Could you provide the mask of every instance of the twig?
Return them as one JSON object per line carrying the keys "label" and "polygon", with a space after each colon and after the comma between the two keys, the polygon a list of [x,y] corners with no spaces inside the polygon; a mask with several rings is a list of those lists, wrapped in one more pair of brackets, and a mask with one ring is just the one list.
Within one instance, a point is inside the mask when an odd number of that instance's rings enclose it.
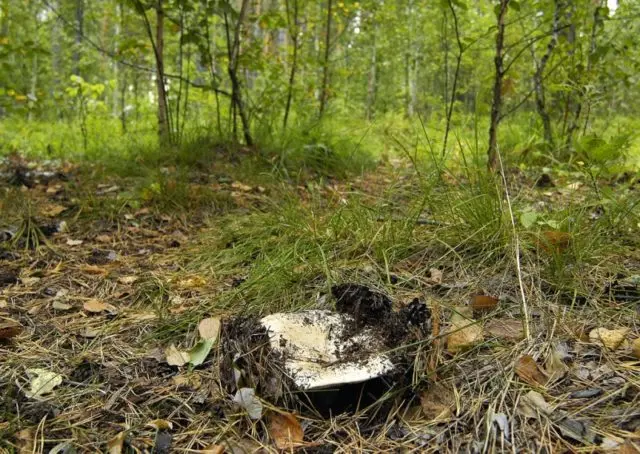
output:
{"label": "twig", "polygon": [[497,146],[496,152],[504,185],[504,189],[514,236],[515,246],[515,254],[518,280],[521,296],[521,310],[523,317],[523,329],[525,337],[530,342],[531,337],[528,306],[524,289],[520,257],[519,239],[516,228],[515,219],[513,213],[508,187],[500,151]]}

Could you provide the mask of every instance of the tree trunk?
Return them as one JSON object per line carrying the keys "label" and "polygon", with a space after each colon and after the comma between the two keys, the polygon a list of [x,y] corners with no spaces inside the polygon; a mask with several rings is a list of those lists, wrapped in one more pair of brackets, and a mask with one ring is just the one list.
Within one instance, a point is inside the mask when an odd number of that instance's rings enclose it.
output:
{"label": "tree trunk", "polygon": [[164,19],[163,0],[157,0],[156,11],[156,34],[155,39],[156,73],[156,85],[158,101],[158,128],[159,138],[161,146],[167,146],[170,142],[170,129],[168,113],[168,106],[165,85],[164,58]]}
{"label": "tree trunk", "polygon": [[229,59],[228,73],[232,84],[232,110],[235,118],[235,110],[239,114],[241,119],[245,141],[248,146],[253,146],[253,141],[250,130],[250,126],[243,100],[241,90],[241,84],[237,73],[239,61],[240,35],[245,18],[249,0],[242,0],[241,9],[235,27],[233,41],[231,41],[229,18],[225,11],[224,17],[227,39],[227,44]]}
{"label": "tree trunk", "polygon": [[377,41],[376,43],[378,24],[374,23],[372,43],[370,67],[368,85],[366,107],[366,119],[370,121],[373,117],[375,108],[375,104],[377,88]]}
{"label": "tree trunk", "polygon": [[536,102],[536,108],[543,124],[544,137],[545,141],[551,150],[555,149],[553,132],[550,115],[546,107],[546,100],[544,82],[544,72],[548,62],[558,42],[559,25],[560,5],[559,0],[554,0],[554,11],[552,31],[552,37],[547,46],[547,50],[539,62],[535,60],[535,55],[532,43],[532,52],[534,55],[535,70],[533,78]]}
{"label": "tree trunk", "polygon": [[297,70],[298,44],[298,35],[299,31],[298,16],[298,0],[293,0],[293,16],[292,20],[289,19],[290,15],[289,10],[290,9],[289,0],[286,0],[286,9],[287,19],[289,22],[289,31],[293,47],[293,52],[287,92],[287,97],[283,122],[283,133],[286,129],[293,96],[293,92],[296,72]]}
{"label": "tree trunk", "polygon": [[80,69],[81,51],[82,41],[84,33],[84,0],[76,0],[75,16],[76,20],[76,30],[74,50],[72,59],[73,61],[73,71],[72,69],[74,75],[81,76]]}
{"label": "tree trunk", "polygon": [[327,0],[327,14],[325,38],[325,44],[323,64],[323,74],[320,97],[320,102],[319,115],[321,118],[325,110],[329,94],[329,63],[331,40],[332,10],[332,0]]}
{"label": "tree trunk", "polygon": [[498,165],[497,152],[497,137],[500,120],[500,114],[502,102],[502,85],[504,74],[503,65],[504,67],[504,46],[505,20],[510,0],[500,0],[497,22],[496,51],[494,59],[495,69],[495,74],[493,90],[493,95],[489,133],[489,144],[487,153],[488,161],[488,170],[495,171]]}

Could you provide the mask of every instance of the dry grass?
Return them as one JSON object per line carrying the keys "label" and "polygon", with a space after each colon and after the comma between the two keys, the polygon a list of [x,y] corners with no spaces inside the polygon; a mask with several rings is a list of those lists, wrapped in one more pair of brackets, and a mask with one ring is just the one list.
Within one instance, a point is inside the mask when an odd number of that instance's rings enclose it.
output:
{"label": "dry grass", "polygon": [[[420,186],[401,165],[396,171],[386,167],[360,181],[288,189],[275,185],[265,190],[218,185],[215,191],[224,191],[224,217],[206,212],[199,203],[196,212],[175,213],[172,205],[146,201],[151,209],[123,204],[112,194],[92,196],[87,208],[68,185],[56,203],[74,207],[65,215],[71,231],[52,235],[49,247],[12,249],[15,258],[0,261],[1,273],[16,271],[21,282],[0,288],[0,317],[21,323],[24,332],[0,345],[0,383],[4,391],[0,406],[0,446],[7,452],[46,452],[67,441],[79,452],[107,451],[111,440],[121,435],[129,452],[151,451],[161,435],[171,434],[171,452],[197,452],[213,444],[225,445],[228,452],[278,452],[269,436],[268,415],[255,423],[233,406],[220,366],[229,363],[222,345],[216,347],[204,365],[192,370],[166,365],[162,349],[171,343],[188,350],[197,340],[196,322],[207,315],[230,316],[332,304],[323,296],[333,282],[358,281],[388,292],[398,307],[419,296],[431,308],[431,335],[400,347],[413,364],[408,380],[381,404],[325,419],[309,413],[300,416],[307,452],[592,452],[626,442],[640,444],[640,364],[625,346],[612,351],[587,337],[592,327],[629,328],[628,339],[638,338],[638,299],[624,302],[615,295],[616,274],[635,275],[640,267],[630,241],[634,233],[609,204],[607,229],[578,216],[576,206],[590,200],[588,191],[535,190],[527,176],[509,180],[516,208],[546,200],[556,211],[544,216],[572,235],[572,244],[556,249],[540,244],[537,230],[516,232],[522,240],[520,272],[530,315],[531,341],[489,337],[454,356],[445,349],[451,314],[480,292],[501,298],[497,309],[474,316],[481,327],[493,320],[522,320],[513,233],[502,209],[502,197],[483,182],[468,182],[465,190],[444,193],[441,186]],[[549,357],[561,350],[564,375],[541,386],[532,386],[516,375],[515,364],[525,354],[550,372]],[[63,383],[42,400],[27,399],[28,368],[46,369],[63,375]],[[534,389],[554,410],[525,412],[523,402]],[[28,190],[34,209],[53,201],[45,186]],[[95,298],[112,306],[107,312],[89,313],[82,305]],[[147,425],[158,418],[172,422],[172,429],[159,431]],[[574,398],[572,392],[599,389],[592,397]],[[433,402],[429,389],[442,389],[441,400]],[[269,399],[263,403],[269,411],[283,411]],[[417,193],[429,193],[428,201],[414,203]],[[433,267],[443,271],[442,283],[432,276]],[[262,370],[270,370],[270,362],[258,357]],[[284,192],[291,211],[281,211]],[[617,199],[623,213],[631,202]],[[335,211],[346,202],[355,210]],[[4,204],[16,200],[5,191]],[[114,211],[95,212],[95,207],[109,207]],[[441,418],[426,415],[441,409]],[[225,249],[232,235],[236,245]],[[84,241],[69,247],[68,239]]]}

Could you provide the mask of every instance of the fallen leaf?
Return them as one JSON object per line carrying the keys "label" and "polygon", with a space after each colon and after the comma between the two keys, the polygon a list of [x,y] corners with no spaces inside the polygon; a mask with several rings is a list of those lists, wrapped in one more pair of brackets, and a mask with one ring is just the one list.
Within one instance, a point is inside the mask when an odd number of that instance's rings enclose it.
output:
{"label": "fallen leaf", "polygon": [[69,239],[66,242],[66,244],[69,246],[77,246],[83,244],[83,240],[79,240]]}
{"label": "fallen leaf", "polygon": [[72,308],[73,306],[70,304],[68,304],[57,300],[52,303],[52,308],[56,310],[68,310]]}
{"label": "fallen leaf", "polygon": [[126,432],[121,432],[110,440],[107,444],[107,454],[121,454],[123,451],[123,445],[126,438],[127,434]]}
{"label": "fallen leaf", "polygon": [[520,340],[524,338],[524,329],[521,321],[513,319],[505,319],[497,318],[489,321],[485,324],[484,329],[485,333],[491,337],[508,340]]}
{"label": "fallen leaf", "polygon": [[615,350],[622,345],[631,329],[626,328],[610,330],[605,328],[594,328],[589,334],[590,341],[595,343],[600,342],[609,350]]}
{"label": "fallen leaf", "polygon": [[149,427],[150,427],[156,430],[171,430],[173,429],[173,425],[171,421],[166,420],[162,419],[157,419],[149,422],[144,426]]}
{"label": "fallen leaf", "polygon": [[89,327],[85,327],[79,334],[80,336],[91,339],[95,338],[99,335],[100,331],[96,329]]}
{"label": "fallen leaf", "polygon": [[240,182],[233,182],[231,185],[232,188],[239,190],[243,192],[251,192],[253,188],[251,186],[244,184]]}
{"label": "fallen leaf", "polygon": [[22,325],[17,322],[13,321],[2,321],[0,324],[0,340],[6,340],[17,336],[22,333],[23,329]]}
{"label": "fallen leaf", "polygon": [[201,320],[198,326],[199,333],[202,339],[206,339],[217,340],[220,332],[221,326],[221,322],[219,317],[212,317]]}
{"label": "fallen leaf", "polygon": [[474,311],[487,312],[492,310],[498,306],[499,300],[491,296],[483,295],[474,295],[471,300],[471,306]]}
{"label": "fallen leaf", "polygon": [[194,367],[201,365],[206,359],[209,354],[212,347],[215,341],[214,339],[202,339],[188,352],[189,358],[189,364]]}
{"label": "fallen leaf", "polygon": [[110,272],[109,271],[103,268],[93,265],[83,265],[80,269],[82,272],[93,275],[102,275],[102,276],[106,275]]}
{"label": "fallen leaf", "polygon": [[54,446],[48,453],[49,454],[76,454],[77,452],[71,442],[61,442]]}
{"label": "fallen leaf", "polygon": [[41,214],[47,217],[53,218],[59,215],[67,209],[66,207],[61,205],[55,204],[44,204],[40,210]]}
{"label": "fallen leaf", "polygon": [[456,353],[469,348],[483,341],[483,331],[481,326],[473,319],[464,315],[468,308],[458,308],[458,312],[454,312],[451,318],[451,325],[448,331],[447,340],[447,350],[451,353]]}
{"label": "fallen leaf", "polygon": [[194,389],[199,389],[202,385],[202,381],[201,376],[193,373],[185,375],[178,375],[173,377],[172,380],[176,387],[188,387]]}
{"label": "fallen leaf", "polygon": [[455,396],[449,388],[439,383],[435,383],[426,391],[420,395],[420,400],[422,412],[426,418],[432,421],[437,420],[446,420],[452,416],[452,411],[455,405]]}
{"label": "fallen leaf", "polygon": [[190,359],[190,356],[188,352],[179,351],[172,343],[165,351],[166,360],[169,365],[174,366],[182,366],[188,363]]}
{"label": "fallen leaf", "polygon": [[52,392],[54,388],[62,383],[63,379],[60,374],[43,369],[33,368],[35,369],[27,369],[27,372],[31,378],[30,387],[30,391],[25,391],[25,395],[30,398],[38,399],[44,395]]}
{"label": "fallen leaf", "polygon": [[139,277],[131,275],[133,276],[123,276],[118,279],[119,282],[126,285],[130,285],[134,283],[139,279],[137,278]]}
{"label": "fallen leaf", "polygon": [[262,415],[263,406],[261,402],[255,394],[255,389],[251,388],[240,388],[236,393],[234,397],[233,401],[246,411],[248,415],[251,419],[256,420],[260,419]]}
{"label": "fallen leaf", "polygon": [[624,444],[623,444],[619,447],[618,454],[640,454],[640,444],[636,444],[634,443],[629,439],[627,439]]}
{"label": "fallen leaf", "polygon": [[545,364],[545,369],[549,377],[548,380],[550,382],[555,382],[559,380],[564,377],[567,373],[569,369],[567,365],[563,361],[564,355],[556,346],[550,351]]}
{"label": "fallen leaf", "polygon": [[271,416],[269,427],[269,434],[278,449],[283,450],[290,450],[302,444],[304,433],[299,421],[292,413],[276,413]]}
{"label": "fallen leaf", "polygon": [[432,284],[441,284],[443,281],[443,272],[440,270],[436,268],[430,268],[429,273],[430,275],[427,281]]}
{"label": "fallen leaf", "polygon": [[95,240],[101,243],[111,243],[112,241],[112,240],[111,236],[105,234],[99,235],[98,235]]}
{"label": "fallen leaf", "polygon": [[83,305],[84,310],[91,313],[98,313],[109,310],[112,311],[114,308],[110,305],[96,299],[92,299],[85,302]]}
{"label": "fallen leaf", "polygon": [[544,397],[538,392],[531,390],[519,400],[518,410],[526,417],[531,418],[536,418],[539,413],[550,415],[553,411],[553,407],[547,403]]}
{"label": "fallen leaf", "polygon": [[538,386],[546,384],[548,380],[547,376],[538,365],[532,356],[528,355],[524,355],[518,359],[515,365],[515,372],[525,382],[533,386]]}
{"label": "fallen leaf", "polygon": [[537,242],[537,247],[551,253],[556,252],[560,252],[568,248],[570,244],[571,240],[571,235],[565,232],[552,230],[553,231],[546,231],[542,232]]}
{"label": "fallen leaf", "polygon": [[636,338],[632,343],[632,347],[631,348],[632,350],[632,354],[636,359],[640,359],[640,338]]}
{"label": "fallen leaf", "polygon": [[180,281],[178,282],[178,286],[183,289],[190,289],[202,287],[208,282],[202,277],[198,276],[194,276]]}
{"label": "fallen leaf", "polygon": [[497,425],[500,430],[503,433],[505,441],[510,439],[510,427],[508,418],[505,413],[494,413],[491,418],[491,423]]}
{"label": "fallen leaf", "polygon": [[212,444],[208,446],[199,451],[200,453],[207,454],[224,454],[225,450],[225,446],[216,444]]}
{"label": "fallen leaf", "polygon": [[26,286],[31,286],[36,284],[42,279],[38,277],[23,277],[25,278],[20,278],[21,283]]}
{"label": "fallen leaf", "polygon": [[15,435],[18,442],[18,454],[31,454],[37,452],[35,448],[34,442],[35,438],[33,428],[26,428],[21,430]]}

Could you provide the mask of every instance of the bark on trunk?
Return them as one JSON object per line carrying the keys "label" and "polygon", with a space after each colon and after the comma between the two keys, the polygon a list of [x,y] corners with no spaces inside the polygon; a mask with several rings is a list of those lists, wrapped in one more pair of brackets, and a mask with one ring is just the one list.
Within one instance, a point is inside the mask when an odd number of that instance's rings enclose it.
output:
{"label": "bark on trunk", "polygon": [[325,38],[325,44],[323,64],[323,74],[320,97],[319,115],[321,118],[325,110],[329,94],[329,61],[331,41],[332,10],[332,0],[327,0],[327,14]]}
{"label": "bark on trunk", "polygon": [[81,50],[82,41],[84,33],[84,0],[76,0],[75,16],[76,22],[76,30],[74,50],[72,59],[73,61],[73,71],[72,69],[74,75],[81,76],[80,70]]}
{"label": "bark on trunk", "polygon": [[295,79],[297,68],[298,46],[298,35],[299,31],[298,16],[298,0],[293,0],[293,16],[291,20],[289,19],[290,15],[289,10],[290,9],[289,0],[286,0],[286,12],[289,23],[289,32],[293,48],[293,52],[288,84],[287,97],[283,122],[283,131],[286,130],[290,110],[293,97],[293,92]]}
{"label": "bark on trunk", "polygon": [[158,100],[158,128],[159,138],[161,147],[170,143],[170,130],[169,123],[167,99],[165,87],[164,66],[164,19],[163,0],[158,0],[156,7],[156,30],[155,43],[156,65],[156,85]]}
{"label": "bark on trunk", "polygon": [[510,0],[500,0],[497,22],[496,51],[494,59],[495,69],[495,74],[493,90],[493,97],[491,111],[491,117],[489,131],[489,144],[487,153],[488,161],[487,165],[490,171],[495,171],[498,165],[497,152],[497,137],[500,120],[500,116],[502,101],[502,84],[504,76],[504,46],[505,20]]}
{"label": "bark on trunk", "polygon": [[546,107],[546,100],[544,82],[544,72],[548,62],[558,42],[560,7],[560,0],[554,0],[554,11],[552,31],[552,37],[548,45],[545,53],[538,63],[534,58],[536,66],[533,77],[536,101],[536,108],[543,124],[544,137],[545,141],[552,151],[555,149],[555,145],[553,132],[550,115]]}
{"label": "bark on trunk", "polygon": [[367,93],[366,112],[366,119],[371,121],[374,115],[377,86],[377,44],[376,40],[377,36],[377,22],[374,26],[372,43],[371,58]]}

